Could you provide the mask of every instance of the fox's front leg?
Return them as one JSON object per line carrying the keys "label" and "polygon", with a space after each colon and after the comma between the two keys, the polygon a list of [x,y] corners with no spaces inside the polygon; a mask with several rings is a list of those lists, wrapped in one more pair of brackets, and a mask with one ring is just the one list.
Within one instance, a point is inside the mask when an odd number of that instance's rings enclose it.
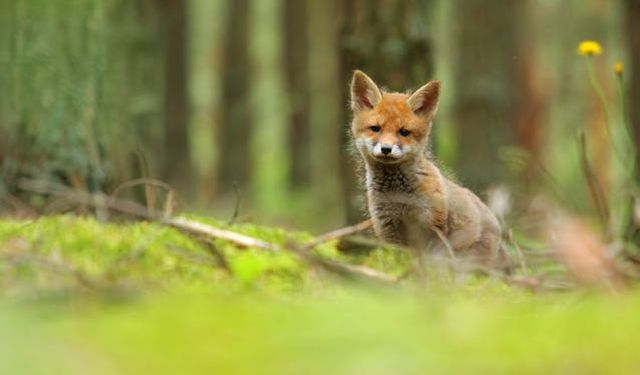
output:
{"label": "fox's front leg", "polygon": [[434,178],[424,178],[421,184],[422,191],[419,193],[423,196],[428,197],[430,214],[431,217],[429,221],[430,226],[429,230],[436,228],[446,235],[449,231],[448,222],[448,210],[446,197],[443,190],[443,186],[438,179],[439,176],[434,176]]}
{"label": "fox's front leg", "polygon": [[438,206],[432,209],[433,218],[432,227],[436,228],[446,235],[449,232],[447,223],[448,219],[448,212],[445,204],[443,199],[443,202],[439,202]]}

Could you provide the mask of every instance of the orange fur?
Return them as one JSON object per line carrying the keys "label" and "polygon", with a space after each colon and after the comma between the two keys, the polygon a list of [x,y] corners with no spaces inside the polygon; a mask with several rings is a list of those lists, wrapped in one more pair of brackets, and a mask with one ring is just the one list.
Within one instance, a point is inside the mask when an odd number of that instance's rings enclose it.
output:
{"label": "orange fur", "polygon": [[384,240],[416,248],[444,246],[435,234],[434,228],[443,232],[454,251],[485,262],[497,259],[500,252],[500,227],[497,219],[484,203],[469,190],[458,185],[444,177],[436,165],[427,155],[426,148],[433,118],[436,114],[440,91],[440,83],[436,81],[429,82],[411,95],[382,92],[369,77],[359,71],[355,71],[351,85],[351,106],[353,110],[353,119],[351,129],[355,144],[365,163],[368,206],[376,234]]}

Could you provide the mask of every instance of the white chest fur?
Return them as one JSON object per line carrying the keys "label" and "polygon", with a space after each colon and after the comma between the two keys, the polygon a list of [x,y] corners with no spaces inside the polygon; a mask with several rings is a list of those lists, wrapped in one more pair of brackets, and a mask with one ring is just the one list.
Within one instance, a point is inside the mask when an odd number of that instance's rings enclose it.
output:
{"label": "white chest fur", "polygon": [[410,166],[399,166],[392,165],[388,166],[371,167],[367,169],[368,206],[376,232],[383,240],[404,245],[414,245],[418,242],[425,242],[431,237],[428,230],[432,217],[431,205],[428,198],[419,193],[419,177],[414,168]]}

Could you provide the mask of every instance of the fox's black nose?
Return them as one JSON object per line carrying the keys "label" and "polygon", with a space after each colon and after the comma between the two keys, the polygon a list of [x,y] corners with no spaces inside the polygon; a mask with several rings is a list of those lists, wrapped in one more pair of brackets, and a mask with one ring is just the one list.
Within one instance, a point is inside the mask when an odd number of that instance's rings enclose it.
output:
{"label": "fox's black nose", "polygon": [[392,148],[390,147],[383,146],[381,147],[381,151],[384,155],[388,155],[392,150]]}

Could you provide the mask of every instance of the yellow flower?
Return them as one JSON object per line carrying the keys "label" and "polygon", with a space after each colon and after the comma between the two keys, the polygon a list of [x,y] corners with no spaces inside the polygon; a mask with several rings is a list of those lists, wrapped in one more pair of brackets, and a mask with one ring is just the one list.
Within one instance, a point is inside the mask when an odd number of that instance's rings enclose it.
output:
{"label": "yellow flower", "polygon": [[582,55],[589,56],[600,55],[602,52],[602,48],[600,44],[598,42],[594,41],[583,41],[579,44],[577,52]]}
{"label": "yellow flower", "polygon": [[614,70],[617,76],[618,75],[622,75],[623,73],[623,63],[621,62],[616,62],[616,64],[614,66]]}

